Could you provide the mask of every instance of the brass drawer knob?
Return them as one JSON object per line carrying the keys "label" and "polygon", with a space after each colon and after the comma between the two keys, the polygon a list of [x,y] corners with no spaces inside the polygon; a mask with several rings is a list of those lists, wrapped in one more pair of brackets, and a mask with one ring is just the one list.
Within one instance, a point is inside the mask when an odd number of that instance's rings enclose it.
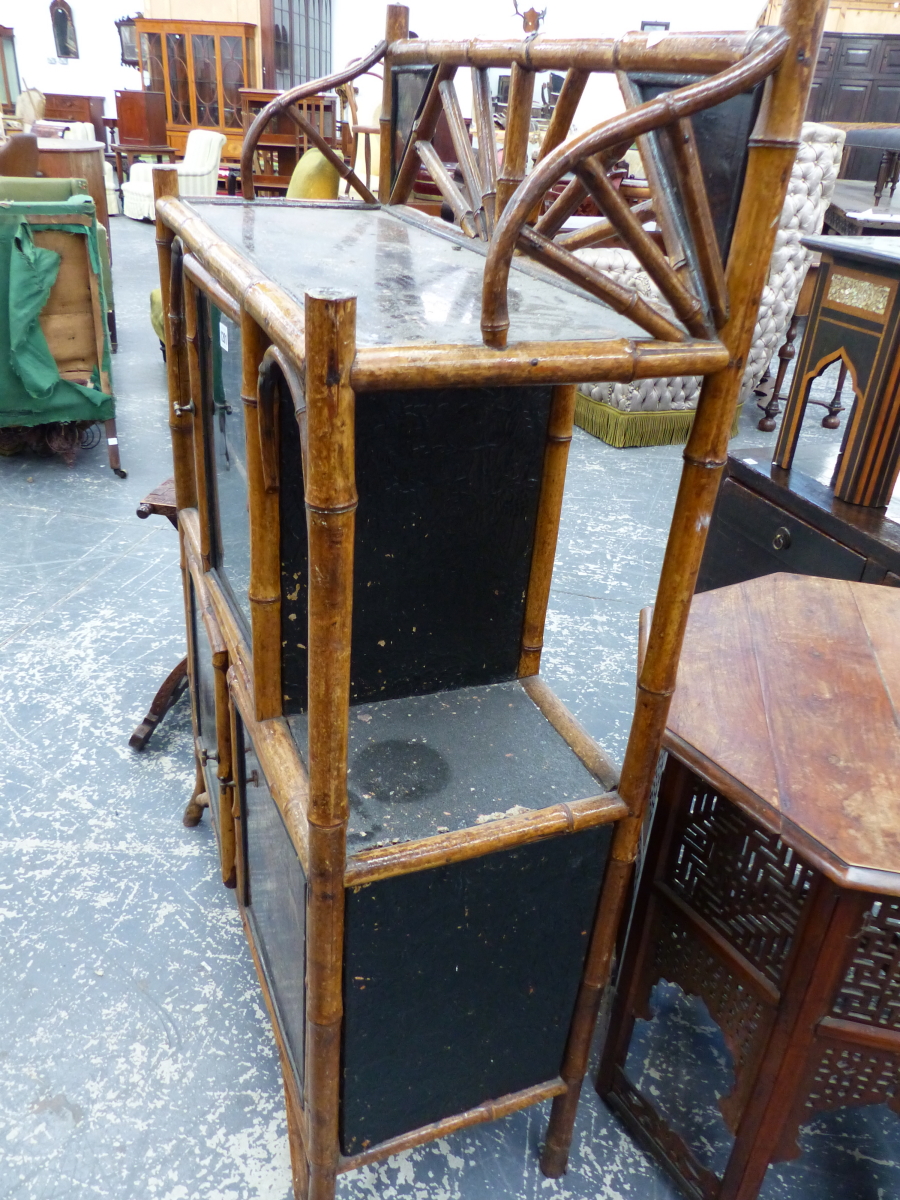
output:
{"label": "brass drawer knob", "polygon": [[791,533],[786,527],[782,526],[776,530],[772,540],[772,545],[775,550],[781,550],[788,549],[791,544]]}

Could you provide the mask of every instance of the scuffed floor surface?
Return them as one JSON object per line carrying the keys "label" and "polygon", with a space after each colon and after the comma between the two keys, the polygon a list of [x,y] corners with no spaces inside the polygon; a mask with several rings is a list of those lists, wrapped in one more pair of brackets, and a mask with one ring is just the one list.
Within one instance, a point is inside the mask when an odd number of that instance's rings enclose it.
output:
{"label": "scuffed floor surface", "polygon": [[[124,482],[110,474],[102,446],[83,452],[71,470],[55,459],[0,459],[0,805],[0,1199],[5,1200],[288,1200],[290,1188],[282,1092],[275,1048],[232,897],[218,882],[209,824],[188,831],[180,819],[193,779],[188,711],[183,701],[140,755],[126,744],[158,685],[185,650],[175,531],[159,517],[141,523],[133,513],[142,496],[169,474],[164,368],[147,314],[156,271],[153,229],[121,218],[112,223],[120,349],[114,361]],[[633,698],[637,611],[653,599],[679,466],[680,448],[617,452],[578,432],[575,439],[548,628],[545,674],[578,716],[618,759],[623,753]],[[586,1087],[568,1176],[554,1183],[539,1176],[536,1157],[548,1106],[470,1130],[340,1179],[340,1200],[531,1200],[674,1200],[675,1192]],[[825,1196],[821,1178],[811,1190],[798,1163],[771,1171],[765,1200]],[[840,1181],[842,1200],[897,1197],[900,1186],[883,1188],[890,1165]],[[812,1144],[827,1137],[832,1157],[866,1157],[833,1126],[812,1126]],[[766,438],[752,430],[743,444],[760,446]]]}

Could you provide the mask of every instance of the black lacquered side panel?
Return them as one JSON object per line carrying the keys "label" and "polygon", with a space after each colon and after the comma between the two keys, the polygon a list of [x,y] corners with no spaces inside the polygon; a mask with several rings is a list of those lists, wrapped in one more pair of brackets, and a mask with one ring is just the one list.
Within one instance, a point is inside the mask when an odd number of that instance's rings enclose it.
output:
{"label": "black lacquered side panel", "polygon": [[207,793],[210,799],[210,809],[217,831],[219,827],[218,810],[219,787],[216,758],[218,748],[215,695],[215,673],[209,640],[199,612],[193,579],[188,574],[190,602],[192,666],[193,670],[195,714],[200,745],[211,757],[204,765]]}
{"label": "black lacquered side panel", "polygon": [[348,893],[346,913],[345,998],[341,1123],[341,1147],[347,1155],[486,1101],[555,1078],[559,1072],[612,830],[606,826],[431,870],[383,880]]}
{"label": "black lacquered side panel", "polygon": [[243,829],[246,884],[245,905],[254,940],[263,968],[284,1041],[297,1079],[302,1083],[303,1075],[305,1032],[305,960],[306,878],[279,811],[272,797],[251,742],[246,736],[240,717],[236,715],[238,782]]}
{"label": "black lacquered side panel", "polygon": [[[550,387],[470,388],[372,393],[356,397],[357,508],[350,699],[355,703],[509,680],[516,676],[526,589],[529,575],[551,395]],[[281,489],[283,566],[282,587],[283,685],[286,712],[302,711],[306,703],[306,558],[298,447],[289,450],[283,440]]]}

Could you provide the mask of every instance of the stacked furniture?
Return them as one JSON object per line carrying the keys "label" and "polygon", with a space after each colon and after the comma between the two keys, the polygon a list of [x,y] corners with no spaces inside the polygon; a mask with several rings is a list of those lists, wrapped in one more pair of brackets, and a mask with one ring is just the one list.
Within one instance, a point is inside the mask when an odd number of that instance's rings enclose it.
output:
{"label": "stacked furniture", "polygon": [[111,469],[122,478],[111,376],[105,276],[108,272],[108,259],[91,197],[85,194],[83,180],[0,179],[0,293],[10,298],[0,325],[0,363],[3,374],[0,392],[0,445],[5,455],[29,448],[58,452],[70,460],[87,428],[102,423],[106,436]]}
{"label": "stacked furniture", "polygon": [[[542,1166],[553,1176],[564,1169],[594,1024],[619,931],[666,719],[689,602],[792,162],[824,10],[804,0],[786,9],[785,30],[575,42],[451,43],[408,38],[408,10],[391,5],[385,41],[352,68],[274,99],[248,129],[242,156],[242,199],[181,200],[172,168],[154,168],[178,526],[182,550],[197,780],[187,820],[208,806],[217,832],[223,882],[234,887],[276,1033],[283,1068],[296,1196],[333,1197],[337,1173],[552,1096],[554,1103]],[[587,378],[625,380],[680,373],[705,375],[639,684],[637,713],[621,778],[540,677],[541,648],[578,381]],[[345,83],[381,62],[384,73],[378,204],[324,139],[312,140],[364,201],[254,201],[253,154],[270,117]],[[675,123],[679,156],[665,176],[697,268],[678,277],[603,170],[623,142]],[[579,260],[557,234],[588,193],[605,213],[592,232],[620,235],[651,271],[672,309],[671,317]],[[696,115],[767,85],[775,100],[745,124],[725,203],[709,195],[698,162]],[[568,141],[569,122],[592,71],[677,74],[670,91]],[[510,71],[509,119],[501,168],[489,135],[471,146],[452,79],[460,66],[471,66],[481,134],[491,129],[488,70]],[[537,168],[525,178],[536,70],[566,72]],[[456,217],[456,228],[407,206],[422,162]],[[446,116],[463,182],[450,178],[431,142],[441,112]],[[720,213],[732,247],[726,264],[707,235]],[[570,173],[575,180],[533,226],[547,192]],[[428,68],[409,101],[410,67]]]}

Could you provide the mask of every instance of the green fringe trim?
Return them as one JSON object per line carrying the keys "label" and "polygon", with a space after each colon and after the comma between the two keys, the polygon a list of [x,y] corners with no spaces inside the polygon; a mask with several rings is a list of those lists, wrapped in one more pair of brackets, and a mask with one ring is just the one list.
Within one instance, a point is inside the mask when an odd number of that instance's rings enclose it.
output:
{"label": "green fringe trim", "polygon": [[[664,410],[631,412],[620,410],[604,402],[595,400],[578,391],[576,398],[575,424],[607,444],[617,448],[627,448],[662,445],[674,445],[687,443],[695,410]],[[729,437],[735,437],[738,432],[738,424],[742,406],[739,404]]]}

